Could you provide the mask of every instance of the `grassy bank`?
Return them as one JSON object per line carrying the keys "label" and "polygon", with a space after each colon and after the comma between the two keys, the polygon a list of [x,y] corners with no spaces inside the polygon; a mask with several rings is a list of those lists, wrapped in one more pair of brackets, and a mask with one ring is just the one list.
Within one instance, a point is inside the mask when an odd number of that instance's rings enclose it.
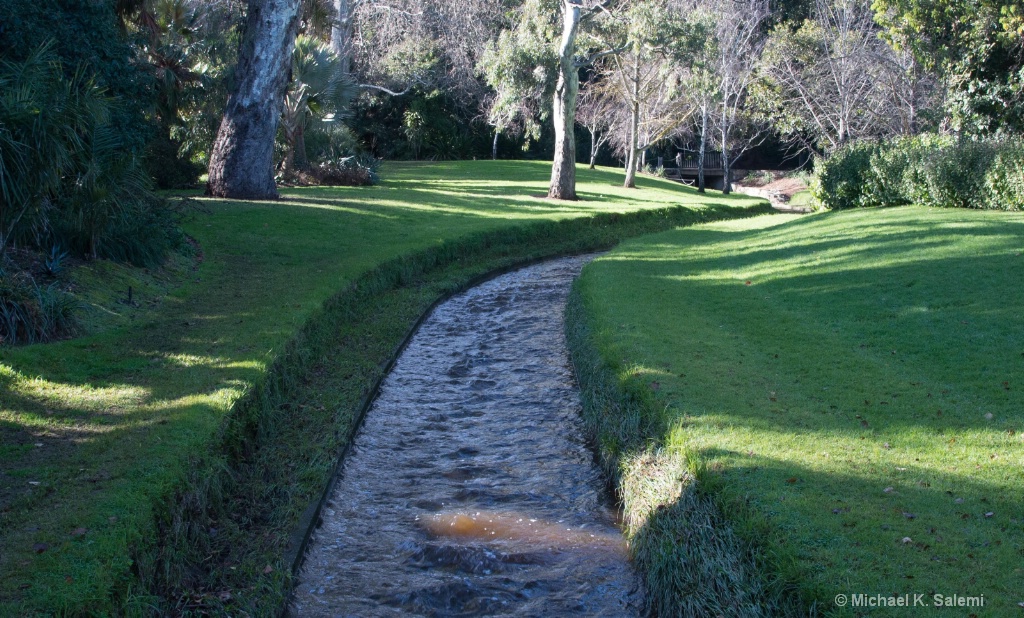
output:
{"label": "grassy bank", "polygon": [[579,188],[583,202],[565,203],[542,200],[549,168],[541,163],[396,164],[385,169],[382,186],[358,189],[294,189],[275,204],[205,200],[186,228],[202,249],[200,264],[181,285],[156,299],[135,297],[147,310],[115,319],[93,319],[97,332],[69,342],[0,350],[0,614],[176,611],[199,610],[268,612],[280,602],[289,577],[288,553],[295,550],[294,529],[324,485],[365,398],[410,327],[431,302],[486,271],[534,257],[610,245],[622,237],[716,217],[743,215],[754,200],[706,198],[666,181],[642,178],[640,191],[621,190],[618,172],[581,170]]}
{"label": "grassy bank", "polygon": [[[701,565],[670,569],[659,554],[680,531],[670,520],[687,518],[687,490],[677,487],[680,476],[697,479],[694,501],[704,496],[724,514],[739,541],[732,553],[778,580],[751,584],[777,593],[790,587],[826,615],[1015,615],[1024,601],[1024,456],[1021,375],[1024,364],[1024,288],[1019,284],[1024,250],[1024,216],[908,207],[797,218],[781,216],[699,226],[631,240],[587,267],[578,285],[574,323],[593,345],[592,374],[607,376],[588,407],[613,414],[596,420],[603,451],[617,460],[640,557],[656,569],[656,595],[695,586]],[[838,607],[836,594],[893,595],[921,594],[929,609]],[[718,566],[697,534],[688,553],[711,564],[704,587],[727,589],[743,580],[744,569]],[[935,595],[985,596],[985,608],[934,608]],[[671,470],[661,476],[653,465],[636,466],[645,457]]]}

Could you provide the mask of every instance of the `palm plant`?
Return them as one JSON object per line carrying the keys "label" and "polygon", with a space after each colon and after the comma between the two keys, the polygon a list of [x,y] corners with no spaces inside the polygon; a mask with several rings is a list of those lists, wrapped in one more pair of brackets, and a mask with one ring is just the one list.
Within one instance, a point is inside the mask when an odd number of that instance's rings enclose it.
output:
{"label": "palm plant", "polygon": [[282,113],[281,125],[286,147],[281,166],[284,176],[289,176],[297,169],[304,169],[309,166],[306,156],[304,134],[314,121],[326,118],[337,121],[347,114],[347,105],[356,93],[356,85],[342,69],[339,59],[327,44],[307,36],[301,35],[296,38],[292,64],[292,79],[285,96]]}
{"label": "palm plant", "polygon": [[81,70],[66,78],[49,42],[33,52],[24,62],[0,62],[0,199],[0,255],[15,238],[35,236],[37,241],[48,231],[47,213],[66,190],[65,175],[75,162],[93,128],[107,121],[111,104],[97,84]]}

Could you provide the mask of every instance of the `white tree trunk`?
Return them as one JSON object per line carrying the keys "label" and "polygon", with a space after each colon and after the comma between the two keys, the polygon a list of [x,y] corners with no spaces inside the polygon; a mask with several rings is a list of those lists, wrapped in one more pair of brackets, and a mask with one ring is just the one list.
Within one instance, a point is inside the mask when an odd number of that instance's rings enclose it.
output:
{"label": "white tree trunk", "polygon": [[574,130],[576,106],[579,89],[578,69],[575,63],[575,42],[581,18],[580,0],[563,0],[563,29],[559,52],[559,72],[554,96],[553,113],[555,132],[555,151],[548,197],[555,199],[573,200],[577,199],[575,188],[576,147]]}
{"label": "white tree trunk", "polygon": [[709,109],[706,102],[701,109],[701,128],[698,159],[698,191],[703,194],[706,188],[705,181],[705,158],[707,139],[708,121]]}
{"label": "white tree trunk", "polygon": [[723,171],[723,195],[727,195],[731,193],[731,183],[730,154],[728,144],[728,139],[731,128],[728,121],[728,114],[723,110],[721,122],[721,151]]}
{"label": "white tree trunk", "polygon": [[336,14],[336,18],[331,30],[331,48],[339,60],[340,70],[347,76],[351,71],[351,44],[353,28],[350,0],[334,0],[334,6]]}
{"label": "white tree trunk", "polygon": [[635,59],[634,73],[630,86],[632,90],[631,94],[630,126],[627,169],[624,184],[624,188],[635,188],[635,180],[639,162],[639,153],[638,149],[639,141],[640,103],[639,97],[640,83],[640,67],[639,60]]}
{"label": "white tree trunk", "polygon": [[298,22],[299,0],[249,0],[246,24],[236,71],[236,86],[230,98],[211,153],[207,192],[213,196],[249,199],[273,199],[277,197],[273,166],[274,144],[286,89]]}

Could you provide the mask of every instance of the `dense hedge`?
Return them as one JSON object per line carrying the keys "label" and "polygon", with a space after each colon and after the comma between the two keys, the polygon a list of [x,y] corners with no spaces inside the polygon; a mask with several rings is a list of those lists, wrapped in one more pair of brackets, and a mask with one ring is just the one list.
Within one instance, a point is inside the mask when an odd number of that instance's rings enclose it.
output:
{"label": "dense hedge", "polygon": [[816,176],[811,188],[814,197],[827,209],[844,209],[857,207],[890,206],[916,203],[930,206],[1002,210],[1024,210],[1024,146],[1018,141],[1004,140],[958,140],[950,136],[922,135],[883,142],[860,142],[848,145],[818,164]]}

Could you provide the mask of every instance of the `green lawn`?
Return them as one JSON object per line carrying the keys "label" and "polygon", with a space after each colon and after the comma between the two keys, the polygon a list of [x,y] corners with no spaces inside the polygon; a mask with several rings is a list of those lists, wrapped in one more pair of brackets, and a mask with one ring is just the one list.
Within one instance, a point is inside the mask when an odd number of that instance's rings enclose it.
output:
{"label": "green lawn", "polygon": [[[652,438],[668,452],[685,452],[691,469],[711,487],[727,518],[773,560],[825,614],[1015,616],[1024,612],[1024,310],[1024,214],[906,208],[815,215],[763,217],[675,230],[628,241],[587,267],[578,287],[597,350],[628,388],[651,399]],[[985,597],[984,609],[838,609],[835,594],[923,594],[930,607],[934,594]]]}
{"label": "green lawn", "polygon": [[[667,181],[641,177],[637,192],[620,188],[622,174],[613,170],[579,171],[580,202],[564,203],[538,198],[545,193],[551,165],[537,162],[387,164],[381,185],[368,188],[286,189],[282,201],[270,203],[204,200],[185,227],[201,249],[194,263],[178,258],[171,273],[132,273],[112,265],[94,264],[76,275],[89,305],[88,336],[52,344],[0,349],[0,615],[58,611],[108,613],[118,604],[194,609],[245,597],[272,598],[284,588],[281,527],[294,521],[321,486],[360,402],[408,327],[431,301],[479,271],[568,246],[538,245],[522,255],[501,255],[446,275],[447,279],[413,284],[407,292],[385,293],[368,305],[337,316],[322,309],[326,300],[386,261],[481,233],[539,222],[684,205],[756,205],[751,198],[704,196]],[[311,374],[289,377],[299,395],[270,409],[280,420],[257,418],[239,428],[224,427],[236,401],[255,397],[274,362],[290,350],[300,357],[308,342],[294,335],[318,316],[333,345],[347,345],[344,355],[320,345],[317,358],[307,359]],[[221,497],[203,475],[221,444],[234,445],[227,462],[238,468],[235,480],[247,504],[210,505]],[[190,548],[198,555],[187,573],[171,573],[166,547],[151,551],[155,538],[200,539],[211,544]],[[283,511],[282,520],[257,539],[262,547],[213,548],[217,539],[245,538],[244,530],[262,525],[268,504]],[[201,570],[211,582],[176,599],[153,600],[147,586],[157,580],[171,588],[195,576]],[[137,309],[122,303],[132,282]],[[267,425],[288,438],[266,437]],[[229,579],[238,589],[221,588]]]}

